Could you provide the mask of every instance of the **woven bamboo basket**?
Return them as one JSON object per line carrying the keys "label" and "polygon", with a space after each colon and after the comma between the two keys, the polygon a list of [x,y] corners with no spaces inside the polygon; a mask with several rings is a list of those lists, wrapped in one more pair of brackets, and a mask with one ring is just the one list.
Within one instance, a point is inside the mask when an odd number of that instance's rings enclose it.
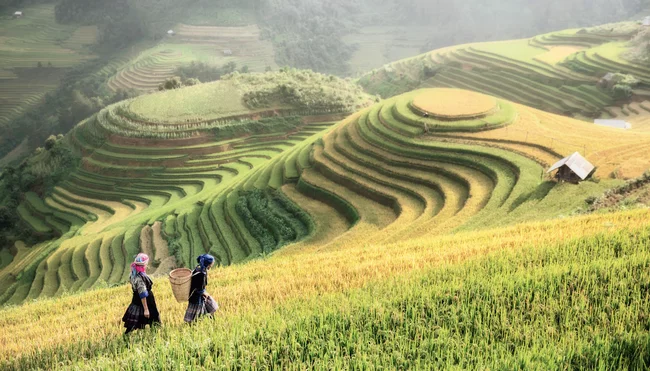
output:
{"label": "woven bamboo basket", "polygon": [[181,303],[188,301],[190,292],[191,282],[192,270],[185,268],[177,268],[179,269],[172,270],[169,274],[169,278],[173,293],[176,300]]}

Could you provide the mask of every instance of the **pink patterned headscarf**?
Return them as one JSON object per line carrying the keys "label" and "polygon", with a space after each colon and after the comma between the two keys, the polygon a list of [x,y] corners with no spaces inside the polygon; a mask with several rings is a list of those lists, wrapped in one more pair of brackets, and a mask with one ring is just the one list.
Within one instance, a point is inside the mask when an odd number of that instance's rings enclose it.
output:
{"label": "pink patterned headscarf", "polygon": [[146,269],[146,266],[149,260],[149,256],[143,253],[139,253],[135,258],[134,262],[131,265],[131,278],[135,277],[138,273],[145,273]]}

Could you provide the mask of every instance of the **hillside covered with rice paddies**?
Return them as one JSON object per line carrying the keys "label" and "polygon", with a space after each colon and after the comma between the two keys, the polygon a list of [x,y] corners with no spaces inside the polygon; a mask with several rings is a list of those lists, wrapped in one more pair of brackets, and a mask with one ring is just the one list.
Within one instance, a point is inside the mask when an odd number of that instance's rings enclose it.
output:
{"label": "hillside covered with rice paddies", "polygon": [[588,28],[565,30],[542,35],[527,39],[459,45],[436,50],[411,58],[388,64],[361,77],[359,82],[369,92],[387,97],[418,88],[437,87],[450,87],[470,90],[492,95],[546,111],[582,119],[604,118],[625,120],[645,129],[650,119],[650,70],[643,53],[649,34],[648,27],[636,21],[631,21]]}
{"label": "hillside covered with rice paddies", "polygon": [[[468,78],[465,86],[437,83],[447,72],[469,73],[475,70],[442,59],[501,44],[479,44],[473,48],[457,47],[404,61],[363,78],[385,87],[393,67],[433,74],[419,87],[382,100],[367,94],[351,81],[304,71],[285,69],[276,73],[230,75],[218,82],[146,95],[109,106],[34,153],[25,166],[57,162],[56,151],[65,146],[74,154],[68,173],[54,184],[43,184],[29,192],[18,208],[23,225],[44,241],[30,246],[19,240],[1,259],[0,364],[3,368],[174,369],[178,364],[205,369],[258,368],[512,369],[599,368],[644,369],[650,364],[650,250],[650,211],[643,203],[620,207],[612,200],[647,196],[650,135],[641,125],[627,130],[604,127],[555,113],[540,104],[523,105],[524,93],[507,96],[471,88],[478,78]],[[209,292],[221,303],[220,315],[192,327],[182,325],[185,305],[174,300],[165,275],[172,267],[193,266],[195,256],[206,252],[215,256],[218,265],[210,274]],[[137,252],[148,253],[164,327],[123,338],[120,318],[131,296],[128,264]],[[568,88],[612,99],[599,108],[587,105],[589,94],[555,104],[579,117],[600,115],[615,104],[614,92],[597,87],[597,78],[568,68],[536,66],[524,75],[533,82],[542,71],[552,81],[584,81],[573,87],[553,87],[547,102]],[[546,169],[577,151],[595,166],[590,178],[577,184],[556,181]],[[603,38],[610,44],[615,35],[597,36],[577,30],[526,40],[531,49],[566,38],[589,51],[586,39]],[[631,95],[642,96],[644,81],[637,82]],[[496,63],[486,51],[476,63]],[[419,70],[424,64],[441,63],[442,68]],[[503,52],[524,53],[519,45]],[[514,64],[501,55],[499,66]]]}

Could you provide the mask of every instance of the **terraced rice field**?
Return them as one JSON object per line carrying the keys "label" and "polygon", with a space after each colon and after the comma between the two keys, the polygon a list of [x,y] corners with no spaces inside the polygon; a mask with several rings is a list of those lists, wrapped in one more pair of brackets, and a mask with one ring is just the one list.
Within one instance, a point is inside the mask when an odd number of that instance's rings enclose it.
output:
{"label": "terraced rice field", "polygon": [[[46,297],[124,281],[128,274],[127,261],[140,250],[156,255],[154,269],[161,266],[160,275],[174,265],[191,265],[195,255],[208,251],[224,266],[266,255],[289,243],[305,240],[279,254],[294,254],[304,249],[321,251],[374,241],[394,242],[423,235],[443,235],[451,232],[499,225],[513,213],[551,217],[577,204],[581,198],[558,209],[553,203],[535,195],[543,185],[544,165],[560,154],[558,147],[546,146],[541,138],[574,123],[565,118],[543,113],[497,99],[459,90],[421,90],[388,100],[358,113],[333,126],[331,121],[304,113],[292,130],[218,139],[200,121],[175,123],[134,122],[132,115],[145,119],[147,97],[109,107],[75,128],[66,140],[85,157],[81,166],[44,201],[32,194],[19,210],[23,219],[36,233],[63,237],[47,245],[48,255],[24,270],[31,272],[10,285],[0,298],[2,302],[17,303],[29,298]],[[450,104],[427,107],[431,99],[451,93],[462,101],[485,102],[473,107]],[[518,130],[537,130],[528,141],[515,141],[502,135]],[[601,132],[585,124],[574,136],[602,136]],[[582,186],[582,198],[602,192],[603,186]],[[423,117],[422,107],[446,116],[442,118]],[[166,138],[165,130],[174,134],[182,130],[188,134]],[[561,197],[572,190],[559,190],[552,197]],[[610,150],[601,138],[602,150]],[[533,204],[538,214],[530,213]]]}
{"label": "terraced rice field", "polygon": [[632,124],[632,130],[646,132],[650,130],[650,101],[645,100],[640,102],[634,102],[624,105],[621,107],[613,107],[608,109],[608,112],[603,118],[623,120]]}
{"label": "terraced rice field", "polygon": [[13,76],[12,78],[0,78],[0,127],[8,123],[11,119],[16,117],[26,110],[30,106],[39,103],[46,93],[56,88],[61,78],[66,71],[62,69],[48,68],[35,69],[27,68],[11,69]]}
{"label": "terraced rice field", "polygon": [[122,89],[126,90],[133,89],[144,91],[152,91],[158,89],[158,85],[166,79],[173,76],[176,69],[186,60],[183,56],[182,52],[174,49],[165,49],[138,57],[135,61],[128,63],[117,72],[108,82],[108,86],[114,90]]}
{"label": "terraced rice field", "polygon": [[[97,36],[97,28],[88,26],[84,27],[56,24],[54,17],[54,4],[44,4],[26,8],[24,17],[19,19],[4,19],[0,24],[0,127],[23,112],[29,107],[41,101],[44,95],[55,88],[67,69],[95,57],[88,50],[86,46],[94,43]],[[40,62],[43,68],[37,67]]]}
{"label": "terraced rice field", "polygon": [[575,46],[548,46],[549,51],[534,57],[537,60],[543,63],[554,65],[564,60],[571,55],[579,52],[585,49],[585,47]]}
{"label": "terraced rice field", "polygon": [[[590,49],[616,42],[622,35],[570,31],[514,42],[515,51],[500,43],[450,48],[390,66],[391,72],[414,78],[423,71],[412,66],[443,66],[422,84],[445,89],[418,89],[377,103],[352,114],[327,107],[298,108],[279,104],[252,111],[243,103],[244,89],[227,81],[147,96],[114,105],[79,124],[64,140],[84,157],[81,166],[44,199],[30,193],[17,211],[35,233],[54,237],[53,241],[30,247],[18,244],[9,256],[0,256],[0,304],[20,304],[33,299],[59,298],[0,310],[0,364],[8,367],[157,368],[172,361],[198,367],[229,367],[370,368],[491,368],[642,368],[647,365],[648,271],[648,210],[576,216],[590,199],[624,182],[607,178],[611,172],[631,178],[650,168],[650,133],[642,123],[627,131],[606,128],[514,103],[526,100],[555,111],[599,115],[607,108],[610,116],[638,119],[650,110],[640,98],[614,110],[611,97],[592,85],[597,75],[581,74],[540,58],[550,45]],[[181,324],[183,305],[175,303],[164,279],[155,285],[165,327],[124,341],[116,322],[130,298],[128,286],[101,289],[127,281],[131,257],[142,250],[153,258],[148,272],[160,277],[175,265],[191,266],[198,253],[210,252],[221,266],[211,275],[210,291],[222,304],[222,316],[202,324],[201,334]],[[597,166],[598,180],[579,184],[555,183],[545,172],[549,164],[578,150]],[[281,125],[282,114],[292,125],[286,130],[255,126],[269,121]],[[97,290],[66,298],[60,296],[91,289]],[[340,92],[354,100],[354,88]],[[357,107],[370,97],[358,97]]]}
{"label": "terraced rice field", "polygon": [[[168,78],[173,76],[177,68],[192,61],[199,61],[216,66],[221,66],[234,61],[239,68],[247,65],[251,72],[262,72],[268,67],[275,69],[274,54],[271,42],[260,40],[260,30],[256,25],[235,27],[194,26],[181,24],[174,28],[175,33],[174,37],[168,37],[159,45],[143,52],[135,59],[121,66],[117,74],[109,80],[108,85],[112,90],[123,89],[135,89],[141,91],[150,91],[157,90],[159,84]],[[225,50],[229,50],[233,54],[225,55]]]}
{"label": "terraced rice field", "polygon": [[[606,31],[599,29],[570,30],[542,35],[529,39],[461,45],[441,49],[416,57],[393,63],[366,75],[359,80],[370,92],[401,92],[419,87],[459,88],[471,90],[505,99],[549,112],[575,117],[596,118],[621,108],[626,102],[615,99],[610,92],[596,85],[606,73],[613,72],[632,74],[643,82],[636,94],[640,98],[647,98],[645,87],[650,83],[647,66],[642,66],[626,60],[622,56],[627,49],[627,43],[634,35],[634,30],[622,33]],[[423,75],[422,70],[429,71],[429,75]]]}
{"label": "terraced rice field", "polygon": [[[586,246],[599,246],[597,257],[616,253],[612,247],[641,249],[632,236],[647,238],[647,210],[557,219],[584,203],[585,198],[602,193],[612,182],[555,185],[543,177],[545,166],[527,153],[525,148],[551,151],[537,140],[519,144],[501,136],[505,130],[537,127],[540,132],[549,133],[571,126],[576,138],[582,136],[594,141],[607,130],[586,125],[577,127],[572,120],[492,98],[493,110],[454,108],[457,116],[423,117],[419,108],[442,91],[420,90],[383,101],[333,124],[317,117],[305,117],[294,130],[215,140],[204,135],[167,140],[118,136],[104,120],[111,120],[111,115],[100,115],[79,125],[67,140],[85,154],[85,164],[45,202],[31,196],[25,208],[38,228],[56,230],[56,215],[81,221],[116,217],[118,202],[131,209],[131,214],[88,234],[91,222],[53,242],[31,248],[44,259],[27,260],[25,247],[0,273],[3,283],[24,272],[0,297],[3,303],[19,303],[27,299],[52,297],[126,281],[129,260],[140,250],[155,256],[149,272],[161,275],[174,264],[190,265],[197,254],[210,251],[223,266],[261,256],[273,256],[233,267],[217,269],[210,278],[219,283],[210,290],[224,305],[224,315],[242,318],[248,310],[259,312],[261,305],[275,305],[362,287],[387,278],[477,259],[496,251],[503,253],[527,247],[526,256],[552,245],[572,246],[561,262],[585,253]],[[102,348],[102,343],[118,336],[119,328],[111,326],[126,303],[127,286],[95,291],[64,300],[74,309],[87,300],[84,310],[93,321],[66,321],[54,301],[43,302],[52,316],[52,326],[69,330],[56,337],[36,336],[37,340],[23,341],[21,331],[3,331],[0,341],[9,345],[0,352],[0,361],[12,363],[11,358],[32,355],[39,349],[49,355],[59,345],[61,362],[71,362],[73,348],[90,357],[104,351],[107,357],[123,357],[122,351]],[[174,303],[166,283],[156,288],[167,331],[178,331],[183,304]],[[30,322],[9,309],[3,317],[6,328],[18,328]],[[605,247],[601,233],[605,229],[618,237]],[[477,93],[444,91],[467,100]],[[511,255],[499,255],[499,263],[512,262]],[[49,329],[36,326],[32,333],[43,334]],[[548,274],[548,258],[538,266]],[[300,243],[276,251],[277,247],[296,241]],[[523,220],[538,222],[510,226]],[[97,310],[98,300],[106,310]],[[529,271],[530,263],[519,268]],[[644,300],[633,305],[643,308]],[[150,205],[138,211],[139,204]]]}
{"label": "terraced rice field", "polygon": [[[159,100],[174,102],[184,108],[175,115],[165,115],[166,121],[156,122],[160,114],[147,96],[110,106],[77,126],[64,140],[83,156],[82,164],[67,180],[58,184],[44,200],[32,193],[19,208],[20,217],[36,234],[54,238],[39,260],[26,269],[31,271],[7,286],[2,295],[2,303],[17,303],[27,298],[50,297],[104,285],[123,282],[128,276],[128,262],[140,249],[155,257],[155,268],[161,267],[161,275],[178,265],[190,266],[199,253],[211,252],[221,265],[228,265],[268,254],[290,242],[303,239],[315,228],[310,218],[279,190],[288,182],[296,182],[301,169],[309,163],[310,138],[315,138],[332,125],[341,112],[326,107],[309,109],[275,106],[255,111],[247,109],[241,104],[242,97],[228,80],[187,89],[156,94]],[[290,115],[291,128],[280,131],[267,130],[254,135],[246,131],[233,137],[221,137],[219,129],[248,124],[253,119],[281,114]],[[221,85],[228,85],[226,89],[236,102],[230,109],[220,106],[186,105],[177,95],[184,92],[186,98],[220,100]],[[202,119],[188,121],[181,111],[194,109],[193,115]],[[6,272],[15,268],[16,260],[10,263]],[[17,276],[3,276],[6,281]]]}
{"label": "terraced rice field", "polygon": [[412,103],[414,107],[435,117],[445,119],[472,118],[485,116],[498,108],[495,98],[466,91],[459,91],[451,89],[435,89],[418,95],[414,98]]}

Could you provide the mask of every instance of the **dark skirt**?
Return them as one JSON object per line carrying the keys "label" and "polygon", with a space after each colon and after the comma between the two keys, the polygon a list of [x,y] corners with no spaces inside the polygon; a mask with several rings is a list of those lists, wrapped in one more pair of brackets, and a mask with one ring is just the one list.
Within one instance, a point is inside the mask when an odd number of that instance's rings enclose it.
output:
{"label": "dark skirt", "polygon": [[204,315],[208,314],[212,315],[218,309],[218,305],[212,297],[208,297],[206,301],[202,298],[196,303],[189,303],[184,317],[184,321],[188,323],[193,321],[198,318]]}
{"label": "dark skirt", "polygon": [[132,301],[132,302],[127,309],[122,319],[125,328],[130,329],[143,329],[147,325],[160,324],[160,318],[153,293],[149,291],[149,295],[147,298],[147,304],[150,314],[149,318],[144,317],[144,308],[141,302]]}

